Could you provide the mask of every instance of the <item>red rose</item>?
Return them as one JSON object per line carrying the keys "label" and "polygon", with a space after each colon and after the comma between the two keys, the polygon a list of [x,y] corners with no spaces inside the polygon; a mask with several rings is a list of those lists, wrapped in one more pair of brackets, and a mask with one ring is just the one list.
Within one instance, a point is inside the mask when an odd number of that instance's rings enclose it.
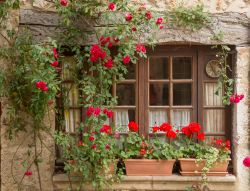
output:
{"label": "red rose", "polygon": [[166,134],[166,135],[169,139],[173,139],[176,138],[176,134],[173,130],[169,130]]}
{"label": "red rose", "polygon": [[136,122],[132,121],[130,122],[129,122],[128,126],[130,131],[134,132],[138,132],[138,128],[139,130],[138,125]]}
{"label": "red rose", "polygon": [[201,129],[200,124],[195,122],[191,122],[188,127],[189,127],[190,131],[193,133],[197,133],[198,134],[199,133]]}
{"label": "red rose", "polygon": [[156,23],[157,24],[162,24],[163,22],[163,18],[161,17],[159,18],[157,18]]}
{"label": "red rose", "polygon": [[83,142],[81,141],[78,142],[78,147],[83,146]]}
{"label": "red rose", "polygon": [[23,174],[26,176],[31,176],[32,174],[32,172],[28,170]]}
{"label": "red rose", "polygon": [[110,48],[114,45],[112,44],[114,43],[110,42],[109,41],[108,48]]}
{"label": "red rose", "polygon": [[132,27],[132,32],[136,32],[137,31],[136,27]]}
{"label": "red rose", "polygon": [[230,101],[230,103],[239,103],[244,97],[244,95],[243,94],[239,95],[237,93],[232,95],[231,95],[229,99]]}
{"label": "red rose", "polygon": [[95,108],[91,106],[91,108],[90,106],[87,110],[87,116],[89,117],[95,112]]}
{"label": "red rose", "polygon": [[53,48],[53,54],[55,59],[59,58],[58,57],[57,49],[55,48]]}
{"label": "red rose", "polygon": [[123,62],[124,64],[128,64],[130,61],[130,56],[126,55],[128,56],[123,57]]}
{"label": "red rose", "polygon": [[243,161],[244,166],[249,167],[250,167],[250,156],[249,156],[245,157],[245,159]]}
{"label": "red rose", "polygon": [[120,139],[121,136],[120,133],[116,132],[114,135],[114,136],[116,139]]}
{"label": "red rose", "polygon": [[96,149],[97,148],[96,144],[94,144],[91,146],[92,149]]}
{"label": "red rose", "polygon": [[152,127],[153,133],[155,133],[159,131],[161,129],[159,127],[155,125],[156,126]]}
{"label": "red rose", "polygon": [[89,142],[90,140],[91,142],[95,140],[94,136],[90,136],[89,138]]}
{"label": "red rose", "polygon": [[145,17],[149,20],[152,18],[152,15],[150,11],[148,11],[145,13]]}
{"label": "red rose", "polygon": [[131,13],[126,13],[125,16],[125,20],[129,22],[131,21],[133,17]]}
{"label": "red rose", "polygon": [[146,150],[145,149],[141,149],[140,151],[140,155],[144,156],[146,154]]}
{"label": "red rose", "polygon": [[111,148],[109,144],[106,144],[105,147],[106,150],[110,150],[110,148]]}
{"label": "red rose", "polygon": [[234,95],[231,95],[230,98],[230,103],[234,103]]}
{"label": "red rose", "polygon": [[95,116],[99,116],[99,115],[101,111],[102,110],[98,107],[94,109],[94,114]]}
{"label": "red rose", "polygon": [[66,0],[60,0],[60,4],[63,6],[67,6],[68,5],[68,1]]}
{"label": "red rose", "polygon": [[109,3],[108,8],[110,9],[108,10],[114,11],[116,7],[115,3]]}
{"label": "red rose", "polygon": [[159,29],[163,29],[165,27],[162,25],[160,25]]}
{"label": "red rose", "polygon": [[106,68],[111,69],[113,66],[113,61],[114,60],[110,59],[108,61],[104,63],[104,65]]}
{"label": "red rose", "polygon": [[136,50],[137,52],[141,52],[145,54],[146,53],[146,49],[144,45],[140,44],[137,44],[136,46]]}
{"label": "red rose", "polygon": [[54,61],[51,65],[53,67],[57,67],[59,63],[58,61]]}
{"label": "red rose", "polygon": [[41,90],[44,91],[48,91],[48,89],[47,84],[43,81],[39,81],[37,82],[36,83],[36,87]]}
{"label": "red rose", "polygon": [[203,141],[205,138],[205,134],[203,133],[201,133],[197,135],[196,138],[198,140],[199,140]]}
{"label": "red rose", "polygon": [[104,59],[106,56],[106,52],[102,50],[99,46],[100,45],[94,44],[96,45],[92,45],[92,47],[90,49],[90,56],[91,54],[90,59],[91,62],[95,62],[98,61],[99,58]]}
{"label": "red rose", "polygon": [[113,116],[113,111],[111,110],[109,110],[105,108],[103,111],[104,115],[105,113],[108,118],[112,118]]}
{"label": "red rose", "polygon": [[160,127],[160,131],[166,132],[171,130],[172,128],[172,126],[171,125],[167,123],[163,123]]}
{"label": "red rose", "polygon": [[112,128],[108,125],[103,125],[101,129],[100,128],[100,133],[102,133],[111,134],[112,132]]}

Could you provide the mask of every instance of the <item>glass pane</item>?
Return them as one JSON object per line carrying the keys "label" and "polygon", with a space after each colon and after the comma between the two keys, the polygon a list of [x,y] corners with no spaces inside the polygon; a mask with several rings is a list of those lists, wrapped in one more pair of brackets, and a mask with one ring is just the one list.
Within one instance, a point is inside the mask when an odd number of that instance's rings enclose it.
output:
{"label": "glass pane", "polygon": [[116,109],[114,110],[115,116],[114,115],[115,121],[115,126],[117,131],[120,132],[127,132],[128,130],[128,123],[131,121],[135,121],[135,110],[133,109]]}
{"label": "glass pane", "polygon": [[159,105],[157,106],[169,105],[169,89],[168,84],[162,83],[150,83],[149,93],[150,105]]}
{"label": "glass pane", "polygon": [[226,111],[219,109],[208,109],[204,111],[204,130],[205,132],[218,133],[225,133],[224,116],[224,112]]}
{"label": "glass pane", "polygon": [[78,104],[79,95],[79,91],[77,85],[72,83],[64,83],[63,86],[63,91],[65,102],[64,102],[66,107],[78,106],[79,102]]}
{"label": "glass pane", "polygon": [[118,105],[135,105],[135,85],[133,84],[117,84],[116,89],[117,87],[116,94],[118,97]]}
{"label": "glass pane", "polygon": [[175,128],[176,129],[180,129],[180,128],[185,126],[189,124],[190,123],[191,115],[191,110],[187,110],[187,109],[185,110],[181,109],[183,110],[178,109],[180,110],[173,110],[173,117],[172,124]]}
{"label": "glass pane", "polygon": [[173,60],[173,79],[191,79],[192,77],[192,58],[190,57],[174,57]]}
{"label": "glass pane", "polygon": [[73,57],[65,57],[62,62],[62,76],[63,80],[67,80],[72,79],[76,64],[76,62]]}
{"label": "glass pane", "polygon": [[169,74],[168,67],[168,57],[150,57],[149,61],[149,65],[150,79],[168,79]]}
{"label": "glass pane", "polygon": [[167,122],[168,122],[168,111],[166,110],[162,110],[158,109],[160,110],[153,110],[149,111],[149,126],[152,127],[155,125],[160,126],[162,123]]}
{"label": "glass pane", "polygon": [[205,83],[204,86],[204,95],[205,99],[204,97],[205,105],[208,106],[221,106],[223,105],[222,100],[222,90],[221,88],[218,92],[218,95],[215,94],[215,93],[217,89],[217,83]]}
{"label": "glass pane", "polygon": [[135,77],[136,65],[132,63],[129,63],[127,67],[126,67],[128,71],[127,72],[124,76],[125,79],[135,79]]}
{"label": "glass pane", "polygon": [[80,123],[80,110],[78,109],[68,109],[70,110],[66,110],[64,111],[65,127],[65,131],[68,132],[72,133],[75,132],[76,128],[78,128]]}
{"label": "glass pane", "polygon": [[173,105],[191,105],[192,101],[191,102],[192,98],[192,85],[190,84],[173,84]]}

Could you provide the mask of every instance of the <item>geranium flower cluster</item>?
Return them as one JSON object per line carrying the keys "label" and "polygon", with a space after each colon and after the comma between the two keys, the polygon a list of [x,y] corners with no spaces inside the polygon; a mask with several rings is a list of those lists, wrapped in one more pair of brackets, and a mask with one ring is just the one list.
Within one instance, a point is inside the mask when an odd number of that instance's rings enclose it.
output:
{"label": "geranium flower cluster", "polygon": [[201,132],[201,128],[200,124],[195,122],[191,122],[189,125],[182,128],[181,131],[183,134],[191,138],[195,136],[196,134],[196,139],[199,140],[203,141],[205,137],[205,136],[204,132]]}
{"label": "geranium flower cluster", "polygon": [[138,132],[139,128],[137,123],[133,121],[130,121],[128,125],[129,130],[132,132]]}
{"label": "geranium flower cluster", "polygon": [[220,139],[216,139],[218,140],[212,140],[212,144],[218,148],[226,150],[230,150],[231,144],[230,140],[226,140],[224,141]]}
{"label": "geranium flower cluster", "polygon": [[140,146],[140,155],[143,156],[147,154],[147,152],[148,144],[147,144],[144,142],[142,142]]}
{"label": "geranium flower cluster", "polygon": [[242,94],[238,94],[236,93],[230,96],[230,103],[239,103],[244,97],[244,95]]}
{"label": "geranium flower cluster", "polygon": [[160,125],[160,127],[159,127],[155,125],[152,129],[154,134],[155,133],[161,131],[161,132],[165,132],[167,137],[170,139],[172,139],[176,138],[176,132],[172,130],[172,126],[168,123],[162,123],[164,124]]}
{"label": "geranium flower cluster", "polygon": [[[102,111],[101,108],[97,107],[92,107],[92,106],[88,108],[86,113],[88,117],[94,116],[96,117],[100,115]],[[113,116],[113,111],[106,108],[102,110],[104,111],[103,112],[108,118],[112,118]]]}

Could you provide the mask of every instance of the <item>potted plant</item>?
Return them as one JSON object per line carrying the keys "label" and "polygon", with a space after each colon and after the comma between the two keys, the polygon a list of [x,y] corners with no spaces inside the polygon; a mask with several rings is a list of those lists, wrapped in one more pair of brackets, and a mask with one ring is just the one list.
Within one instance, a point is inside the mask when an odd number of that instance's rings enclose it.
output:
{"label": "potted plant", "polygon": [[230,141],[223,142],[222,140],[213,141],[211,145],[204,143],[205,135],[201,130],[201,128],[199,124],[195,122],[191,122],[188,126],[182,128],[180,133],[178,133],[178,138],[179,142],[178,142],[180,154],[182,157],[178,159],[180,161],[181,175],[185,176],[196,175],[201,175],[204,177],[207,175],[222,176],[227,174],[227,169],[230,158],[229,159],[230,151]]}
{"label": "potted plant", "polygon": [[[154,139],[148,140],[142,135],[138,135],[138,125],[133,121],[128,124],[129,130],[127,140],[125,144],[125,150],[121,154],[123,159],[125,163],[126,173],[129,176],[138,176],[142,175],[147,176],[164,176],[171,175],[172,173],[173,166],[175,162],[178,155],[178,151],[169,143],[159,140],[156,135]],[[154,127],[155,134],[159,130],[164,130],[168,138],[173,139],[176,137],[176,132],[174,132],[169,124],[165,123],[160,127],[162,128]],[[162,129],[166,127],[169,129]]]}

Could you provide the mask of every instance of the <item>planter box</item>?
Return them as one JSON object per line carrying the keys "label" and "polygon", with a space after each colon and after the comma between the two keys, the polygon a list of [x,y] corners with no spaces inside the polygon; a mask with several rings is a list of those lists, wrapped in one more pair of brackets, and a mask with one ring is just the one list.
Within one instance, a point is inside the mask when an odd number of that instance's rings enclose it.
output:
{"label": "planter box", "polygon": [[[181,158],[183,159],[179,159],[180,163],[181,173],[180,171],[181,175],[186,176],[191,176],[193,175],[200,176],[205,165],[205,162],[207,161],[204,160],[200,162],[196,162],[196,159],[187,159]],[[209,176],[224,176],[228,173],[227,170],[227,169],[230,159],[228,159],[228,160],[220,162],[216,162],[213,166],[214,167],[210,168],[208,173],[206,174]]]}
{"label": "planter box", "polygon": [[123,162],[125,162],[126,172],[127,176],[167,176],[172,175],[172,171],[175,160],[163,160],[145,159],[128,159]]}

